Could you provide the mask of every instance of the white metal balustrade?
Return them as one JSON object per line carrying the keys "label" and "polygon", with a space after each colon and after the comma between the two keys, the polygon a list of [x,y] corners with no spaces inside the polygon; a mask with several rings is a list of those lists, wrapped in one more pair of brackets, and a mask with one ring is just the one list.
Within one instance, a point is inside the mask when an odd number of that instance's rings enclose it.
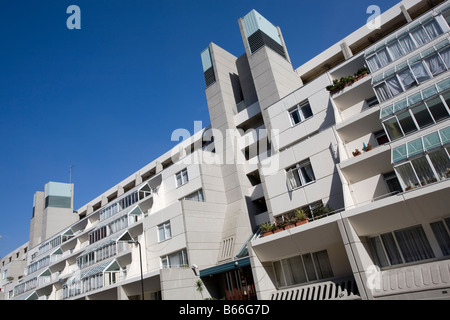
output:
{"label": "white metal balustrade", "polygon": [[277,292],[272,293],[271,300],[359,300],[360,298],[356,282],[353,278],[345,278],[341,279],[321,282],[308,285],[298,286],[286,289],[275,291]]}

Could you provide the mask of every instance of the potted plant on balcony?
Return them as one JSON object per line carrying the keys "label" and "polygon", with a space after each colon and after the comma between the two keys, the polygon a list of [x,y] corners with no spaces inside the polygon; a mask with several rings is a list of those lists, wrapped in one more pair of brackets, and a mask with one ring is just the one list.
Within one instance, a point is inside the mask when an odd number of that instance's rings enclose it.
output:
{"label": "potted plant on balcony", "polygon": [[296,220],[295,225],[298,226],[306,223],[310,221],[309,220],[304,210],[300,209],[296,209],[295,212],[296,210],[295,216]]}
{"label": "potted plant on balcony", "polygon": [[262,224],[260,227],[262,233],[264,237],[269,235],[273,234],[274,226],[272,223],[269,222]]}
{"label": "potted plant on balcony", "polygon": [[352,152],[353,156],[355,157],[361,154],[362,153],[358,150],[360,149],[354,149],[356,150]]}
{"label": "potted plant on balcony", "polygon": [[280,220],[275,221],[273,233],[277,233],[284,230],[284,228],[286,225],[287,224],[286,221],[280,219]]}
{"label": "potted plant on balcony", "polygon": [[328,205],[324,205],[322,204],[313,209],[313,212],[314,220],[322,218],[330,215],[336,213],[335,210]]}
{"label": "potted plant on balcony", "polygon": [[350,85],[354,82],[354,77],[352,76],[345,76],[347,77],[342,77],[339,79],[335,79],[333,80],[333,84],[326,87],[327,90],[330,91],[330,94],[333,94],[341,90]]}
{"label": "potted plant on balcony", "polygon": [[366,152],[372,150],[373,148],[369,142],[366,146],[365,142],[363,145],[363,151]]}
{"label": "potted plant on balcony", "polygon": [[355,82],[363,78],[369,74],[370,72],[368,68],[366,67],[362,67],[361,69],[360,67],[354,75],[355,79]]}
{"label": "potted plant on balcony", "polygon": [[296,226],[296,219],[292,217],[286,215],[284,218],[285,225],[284,228],[285,230],[288,229],[292,228]]}

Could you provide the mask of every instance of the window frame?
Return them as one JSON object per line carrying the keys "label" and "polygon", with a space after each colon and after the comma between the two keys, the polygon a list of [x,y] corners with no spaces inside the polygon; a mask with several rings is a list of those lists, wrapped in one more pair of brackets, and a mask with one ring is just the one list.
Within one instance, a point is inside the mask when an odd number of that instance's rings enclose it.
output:
{"label": "window frame", "polygon": [[[160,269],[181,268],[189,265],[189,260],[187,254],[187,252],[185,248],[182,249],[165,255],[164,255],[160,257]],[[172,265],[171,262],[171,257],[173,257],[179,254],[181,254],[182,261],[182,265]]]}
{"label": "window frame", "polygon": [[[289,109],[289,115],[291,126],[292,127],[296,126],[301,123],[309,119],[314,115],[310,104],[309,101],[308,101],[297,104],[294,108]],[[301,119],[296,124],[292,115],[293,113],[297,113],[299,119]],[[304,108],[306,108],[308,107],[311,114],[307,117],[305,117],[304,110]]]}
{"label": "window frame", "polygon": [[[379,234],[372,235],[367,237],[370,249],[371,255],[374,259],[376,264],[382,269],[390,268],[400,266],[422,263],[429,260],[436,258],[436,255],[430,242],[430,238],[421,224],[416,225],[394,230]],[[399,232],[403,232],[407,230],[413,229],[414,227],[424,234],[423,235],[429,250],[427,254],[431,253],[432,257],[430,257],[413,261],[406,261],[405,254],[403,247],[399,244],[398,235]],[[393,263],[394,257],[389,255],[386,242],[383,236],[388,236],[393,239],[393,243],[396,254],[398,254],[401,261],[397,263]],[[376,249],[372,241],[375,239],[379,240],[378,241],[381,245],[381,253]],[[384,258],[383,260],[387,262],[387,265],[382,265],[380,258]],[[379,253],[383,254],[383,257],[379,257]]]}
{"label": "window frame", "polygon": [[[317,179],[312,166],[310,159],[309,158],[304,160],[285,170],[286,172],[286,178],[289,189],[290,190],[295,190],[299,188],[304,187],[310,184],[315,182]],[[303,171],[300,169],[305,168],[309,166],[310,167],[313,177],[310,181],[306,182]],[[291,181],[296,181],[296,186],[292,186]],[[292,171],[292,176],[293,180],[292,180],[290,176]],[[298,180],[300,183],[300,185],[297,184]],[[294,172],[296,172],[296,176],[294,176]],[[297,175],[298,179],[296,179]]]}
{"label": "window frame", "polygon": [[[166,241],[172,238],[171,224],[170,220],[168,220],[164,222],[158,225],[157,224],[157,229],[158,243]],[[164,239],[161,239],[160,232],[160,230],[162,230],[164,234]]]}
{"label": "window frame", "polygon": [[[181,200],[192,201],[201,202],[205,202],[205,199],[204,194],[202,188],[199,189],[183,197]],[[197,196],[198,198],[198,200],[192,199],[194,198],[188,198],[192,196],[194,197]]]}
{"label": "window frame", "polygon": [[[394,141],[429,127],[440,122],[448,120],[450,117],[450,108],[447,103],[443,95],[450,94],[450,91],[445,91],[435,95],[427,98],[407,107],[407,108],[400,111],[394,113],[382,119],[382,125],[385,131],[390,142]],[[432,122],[421,127],[414,113],[413,109],[415,109],[423,104],[427,113],[431,118]],[[403,115],[408,113],[414,123],[416,130],[411,132],[406,133],[398,118],[399,115]],[[429,104],[434,100],[439,100],[447,113],[447,116],[437,120],[431,109],[434,105]],[[385,123],[388,121],[392,121],[394,119],[400,129],[401,135],[396,137],[391,137],[391,133]]]}
{"label": "window frame", "polygon": [[[443,256],[446,257],[450,255],[450,248],[449,250],[450,244],[448,243],[443,243],[440,241],[444,240],[442,238],[438,236],[437,231],[434,227],[434,225],[441,224],[446,233],[447,242],[450,237],[450,217],[445,217],[441,219],[430,223],[430,226],[432,230],[434,236],[442,253]],[[444,252],[444,248],[442,247],[448,247],[445,249],[449,251],[448,253]]]}
{"label": "window frame", "polygon": [[[335,277],[331,264],[328,253],[329,252],[326,249],[313,252],[309,252],[285,258],[278,260],[272,261],[272,268],[275,276],[276,288],[284,288],[306,284],[327,279],[331,279]],[[300,258],[301,265],[295,267],[299,267],[303,272],[306,281],[294,282],[292,284],[288,284],[286,276],[290,271],[286,270],[285,269],[288,264],[291,268],[291,261],[295,258]],[[321,253],[325,252],[327,256],[327,263],[329,264],[330,270],[332,274],[328,276],[323,277],[320,273],[320,261],[317,261],[317,254]],[[310,263],[305,261],[305,259],[308,255],[310,259]],[[312,266],[314,270],[309,270],[307,269]],[[279,275],[277,271],[277,267],[280,272]],[[310,272],[313,271],[313,274]],[[313,278],[310,276],[313,275]]]}
{"label": "window frame", "polygon": [[[189,182],[189,178],[187,168],[184,168],[175,174],[175,178],[176,188],[178,188],[184,185]],[[179,182],[178,176],[180,176],[181,185]]]}
{"label": "window frame", "polygon": [[[366,63],[372,73],[377,71],[398,60],[421,47],[429,43],[446,33],[438,18],[442,16],[442,20],[446,20],[445,19],[442,13],[435,17],[431,16],[429,20],[419,23],[410,29],[401,32],[395,36],[395,38],[390,39],[380,46],[377,47],[372,53],[368,54],[365,58]],[[423,43],[419,43],[415,36],[415,32],[420,29],[423,31],[427,37],[427,41]],[[426,26],[434,22],[438,28],[438,33],[435,37],[429,32]],[[396,43],[401,49],[402,55],[396,57],[391,48],[393,43]],[[409,38],[414,46],[411,51],[405,47],[404,42],[399,40],[404,39],[407,37]],[[383,50],[387,52],[387,56],[389,61],[385,64],[382,63],[382,59],[379,58],[379,54]],[[377,68],[373,68],[373,64],[368,62],[367,60],[375,58]]]}

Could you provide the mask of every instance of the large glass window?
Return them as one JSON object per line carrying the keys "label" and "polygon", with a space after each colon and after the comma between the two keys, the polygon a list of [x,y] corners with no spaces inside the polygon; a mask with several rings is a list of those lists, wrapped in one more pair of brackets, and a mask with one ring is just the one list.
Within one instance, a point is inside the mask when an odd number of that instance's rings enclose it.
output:
{"label": "large glass window", "polygon": [[187,255],[185,249],[184,249],[177,252],[167,255],[161,257],[161,267],[164,268],[178,268],[183,267],[188,265]]}
{"label": "large glass window", "polygon": [[411,162],[413,166],[419,180],[422,186],[426,185],[430,183],[436,182],[437,180],[429,163],[426,158],[427,157],[420,157],[415,159],[411,160]]}
{"label": "large glass window", "polygon": [[439,53],[447,68],[450,68],[450,48],[448,48],[439,52]]}
{"label": "large glass window", "polygon": [[404,91],[397,77],[395,76],[392,77],[387,79],[386,78],[386,82],[390,91],[393,97],[399,94]]}
{"label": "large glass window", "polygon": [[417,123],[421,129],[425,127],[434,123],[434,122],[430,114],[426,105],[422,103],[415,107],[411,108],[411,110]]}
{"label": "large glass window", "polygon": [[404,190],[409,190],[414,188],[415,187],[419,186],[419,182],[417,176],[416,176],[411,164],[408,162],[406,163],[396,167],[395,169],[401,181],[403,182]]}
{"label": "large glass window", "polygon": [[387,46],[394,60],[395,60],[403,56],[405,53],[401,45],[400,44],[397,40],[394,41],[389,43]]}
{"label": "large glass window", "polygon": [[417,131],[417,128],[409,112],[407,111],[397,115],[398,120],[403,131],[404,135]]}
{"label": "large glass window", "polygon": [[443,255],[450,255],[450,217],[446,217],[443,221],[438,221],[430,224],[431,227],[438,243],[442,251]]}
{"label": "large glass window", "polygon": [[[444,119],[448,117],[449,117],[449,113],[446,107],[440,97],[437,97],[433,99],[426,102],[426,104],[428,107],[433,117],[436,122]],[[449,97],[450,93],[450,91],[443,96]]]}
{"label": "large glass window", "polygon": [[385,46],[378,48],[376,52],[367,56],[366,61],[369,69],[373,72],[404,56],[419,47],[429,42],[443,33],[443,31],[435,19],[431,19],[430,21],[418,26],[412,30],[407,31],[402,34],[397,35],[397,38],[391,39]]}
{"label": "large glass window", "polygon": [[429,157],[435,170],[438,175],[439,179],[446,179],[450,177],[450,160],[445,149],[439,149],[435,151],[430,153],[429,152]]}
{"label": "large glass window", "polygon": [[399,38],[398,40],[402,47],[405,54],[411,52],[416,49],[416,46],[413,40],[410,35],[411,34],[406,34],[406,35]]}
{"label": "large glass window", "polygon": [[418,45],[419,46],[421,46],[429,42],[430,40],[429,36],[428,35],[424,29],[420,26],[415,29],[411,31],[410,32],[415,41]]}
{"label": "large glass window", "polygon": [[333,273],[327,252],[326,250],[317,252],[304,254],[289,258],[273,262],[273,266],[278,288],[300,284],[304,283],[333,277]]}
{"label": "large glass window", "polygon": [[[448,118],[450,115],[449,109],[446,103],[450,103],[450,92],[444,93],[446,94],[436,96],[424,102],[416,103],[421,100],[414,100],[408,96],[409,103],[415,105],[408,109],[407,106],[395,109],[398,111],[390,118],[385,117],[383,124],[386,131],[391,141],[395,140],[405,135],[416,131]],[[388,106],[382,110],[382,115],[383,117],[383,110],[388,110],[384,114],[388,114],[390,107],[392,115],[392,106]],[[414,94],[411,96],[420,96],[421,92]],[[393,105],[396,106],[397,102]]]}
{"label": "large glass window", "polygon": [[444,63],[438,54],[435,54],[430,57],[425,59],[425,61],[430,71],[433,76],[436,76],[441,73],[445,71],[446,71],[446,67]]}
{"label": "large glass window", "polygon": [[435,256],[423,229],[422,226],[418,225],[382,234],[378,236],[369,238],[372,254],[377,264],[381,267],[419,261],[434,258]]}
{"label": "large glass window", "polygon": [[420,61],[415,63],[410,66],[413,73],[418,82],[420,83],[429,79],[430,77],[427,71],[424,66],[422,61]]}
{"label": "large glass window", "polygon": [[434,254],[429,243],[427,238],[421,226],[416,226],[395,231],[394,232],[396,239],[404,260],[406,263],[410,262],[419,261],[427,259],[434,258]]}
{"label": "large glass window", "polygon": [[391,93],[388,88],[386,82],[385,84],[384,82],[380,84],[375,86],[374,89],[377,96],[378,100],[382,102],[391,98],[392,97]]}
{"label": "large glass window", "polygon": [[425,30],[426,30],[428,35],[433,39],[437,37],[441,34],[443,33],[443,32],[437,21],[433,19],[429,22],[425,24],[424,25]]}
{"label": "large glass window", "polygon": [[409,68],[399,72],[399,74],[398,75],[402,83],[405,90],[407,90],[417,85],[418,84],[413,75],[410,69]]}
{"label": "large glass window", "polygon": [[366,61],[368,65],[369,68],[372,72],[377,70],[381,68],[382,66],[377,56],[376,55],[372,55],[372,56],[367,58]]}
{"label": "large glass window", "polygon": [[403,136],[403,133],[398,122],[396,117],[393,117],[383,122],[387,132],[391,141],[395,140]]}

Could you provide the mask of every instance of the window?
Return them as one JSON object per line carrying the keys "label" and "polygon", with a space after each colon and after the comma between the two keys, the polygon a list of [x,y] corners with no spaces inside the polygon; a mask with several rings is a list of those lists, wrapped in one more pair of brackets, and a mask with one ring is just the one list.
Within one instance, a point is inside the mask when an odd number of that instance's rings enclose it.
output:
{"label": "window", "polygon": [[378,145],[383,145],[390,142],[387,136],[385,131],[383,130],[381,130],[373,133],[375,138],[377,141]]}
{"label": "window", "polygon": [[450,174],[449,170],[450,166],[450,159],[445,149],[441,148],[439,148],[439,149],[435,151],[428,154],[430,160],[438,176],[441,180],[448,178]]}
{"label": "window", "polygon": [[108,235],[107,232],[107,227],[105,226],[98,228],[90,233],[89,234],[89,243],[91,244],[104,238]]}
{"label": "window", "polygon": [[298,105],[293,109],[289,111],[291,120],[291,122],[293,126],[299,123],[304,121],[309,118],[312,117],[313,114],[310,106],[309,103],[305,103],[307,104],[300,104]]}
{"label": "window", "polygon": [[183,267],[188,265],[187,255],[185,249],[182,250],[168,255],[166,255],[161,257],[161,267],[164,268],[176,268]]}
{"label": "window", "polygon": [[400,179],[403,183],[403,187],[405,191],[412,189],[417,186],[419,186],[419,182],[410,163],[409,162],[395,168],[396,172]]}
{"label": "window", "polygon": [[401,192],[403,191],[401,187],[400,183],[394,171],[391,172],[383,175],[383,177],[385,181],[389,191],[389,193],[394,193]]}
{"label": "window", "polygon": [[[449,113],[441,97],[438,96],[438,97],[428,101],[426,101],[426,104],[432,115],[435,121],[437,122],[446,118],[449,117]],[[442,98],[446,99],[450,98],[450,92],[448,92],[442,96],[444,97]]]}
{"label": "window", "polygon": [[429,21],[418,26],[412,30],[398,34],[395,38],[389,39],[385,45],[377,48],[376,52],[367,54],[366,59],[367,64],[370,70],[373,72],[404,56],[419,47],[429,42],[433,39],[443,34],[443,30],[434,18]]}
{"label": "window", "polygon": [[367,102],[368,107],[372,107],[379,104],[379,102],[376,96],[373,97],[368,99],[366,99],[366,104]]}
{"label": "window", "polygon": [[378,99],[381,102],[385,101],[424,82],[432,77],[436,77],[443,72],[447,71],[450,67],[450,44],[446,43],[443,50],[441,45],[437,45],[408,60],[397,65],[391,69],[376,77],[372,81],[373,88]]}
{"label": "window", "polygon": [[435,222],[430,224],[431,227],[439,245],[442,251],[443,255],[450,255],[450,217],[448,217],[441,221]]}
{"label": "window", "polygon": [[333,277],[333,273],[327,252],[328,251],[324,250],[318,252],[305,254],[273,262],[273,266],[275,273],[278,288],[324,279]]}
{"label": "window", "polygon": [[419,61],[419,62],[412,64],[410,67],[412,71],[417,82],[421,83],[429,79],[430,77],[424,66],[422,61]]}
{"label": "window", "polygon": [[412,108],[411,109],[413,115],[416,121],[420,128],[421,129],[425,127],[434,123],[434,122],[426,105],[422,103]]}
{"label": "window", "polygon": [[398,164],[394,168],[404,190],[409,190],[417,186],[423,186],[441,180],[450,178],[450,156],[447,144],[450,140],[450,126],[437,131],[429,133],[421,137],[397,146],[392,149],[392,164]]}
{"label": "window", "polygon": [[398,77],[400,78],[401,83],[402,83],[405,90],[407,90],[417,85],[418,85],[418,83],[414,77],[411,70],[408,68],[398,73]]}
{"label": "window", "polygon": [[397,118],[402,129],[404,134],[406,135],[413,132],[417,131],[417,128],[411,115],[408,111],[397,115]]}
{"label": "window", "polygon": [[385,127],[391,141],[395,140],[401,137],[403,137],[403,133],[400,127],[396,118],[394,117],[395,118],[391,118],[383,122],[384,126]]}
{"label": "window", "polygon": [[[381,111],[387,110],[395,110],[397,104],[405,107],[396,108],[400,112],[393,114],[395,115],[382,121],[385,129],[388,134],[391,141],[395,140],[403,136],[421,129],[448,118],[450,114],[446,101],[450,102],[450,92],[433,97],[423,102],[419,102],[417,103],[411,102],[411,107],[407,109],[407,104],[406,99],[394,103],[394,109],[390,105]],[[420,97],[421,92],[417,93]],[[415,96],[416,94],[411,95]]]}
{"label": "window", "polygon": [[445,71],[446,71],[446,67],[444,63],[438,54],[435,54],[430,57],[425,59],[425,61],[430,71],[433,76],[436,76],[441,73]]}
{"label": "window", "polygon": [[411,227],[398,230],[393,232],[385,233],[375,237],[369,238],[369,242],[371,246],[372,253],[377,264],[381,267],[425,260],[427,259],[434,258],[434,254],[421,225]]}
{"label": "window", "polygon": [[200,189],[196,191],[195,192],[184,197],[183,200],[188,200],[193,201],[204,202],[203,192],[202,189]]}
{"label": "window", "polygon": [[187,169],[183,169],[183,170],[177,173],[176,174],[176,181],[177,187],[179,187],[185,184],[189,181],[188,178],[188,174]]}
{"label": "window", "polygon": [[305,185],[314,181],[315,181],[315,176],[311,164],[309,160],[306,160],[287,170],[287,181],[290,190],[295,189]]}
{"label": "window", "polygon": [[166,221],[165,223],[158,225],[157,230],[158,228],[158,241],[161,242],[165,240],[170,239],[172,235],[171,234],[171,228],[170,221]]}

